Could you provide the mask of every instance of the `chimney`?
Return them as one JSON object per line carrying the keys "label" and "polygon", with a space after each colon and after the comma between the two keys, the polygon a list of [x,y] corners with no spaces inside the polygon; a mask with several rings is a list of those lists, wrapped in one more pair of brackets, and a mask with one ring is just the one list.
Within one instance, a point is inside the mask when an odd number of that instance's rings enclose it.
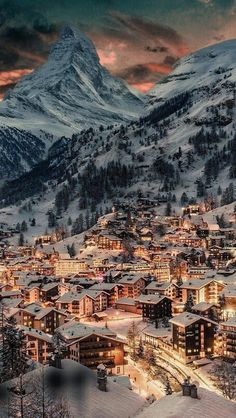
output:
{"label": "chimney", "polygon": [[99,390],[105,392],[107,391],[107,371],[105,365],[101,363],[97,368],[97,382]]}
{"label": "chimney", "polygon": [[182,392],[183,396],[188,396],[195,399],[198,399],[197,387],[196,384],[191,384],[190,381],[190,377],[188,377],[184,379],[184,383],[180,386],[182,386]]}

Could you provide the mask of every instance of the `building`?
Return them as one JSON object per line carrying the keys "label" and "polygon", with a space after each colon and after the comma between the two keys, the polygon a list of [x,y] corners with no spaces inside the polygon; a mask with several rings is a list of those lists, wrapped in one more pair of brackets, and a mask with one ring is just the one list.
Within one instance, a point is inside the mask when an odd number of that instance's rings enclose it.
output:
{"label": "building", "polygon": [[223,315],[224,320],[227,320],[228,318],[236,316],[236,286],[235,284],[233,285],[229,285],[225,287],[222,291],[220,296]]}
{"label": "building", "polygon": [[48,357],[49,355],[52,351],[53,347],[52,336],[47,334],[40,330],[29,327],[20,327],[23,331],[25,337],[26,349],[27,353],[30,357],[32,359],[36,362],[38,362],[44,364],[48,363]]}
{"label": "building", "polygon": [[85,291],[80,293],[71,291],[70,292],[64,293],[56,302],[56,307],[59,309],[64,310],[78,317],[78,318],[83,317],[88,317],[93,315],[94,311],[94,302],[93,297],[92,297],[85,292]]}
{"label": "building", "polygon": [[146,285],[146,281],[143,276],[144,275],[136,274],[131,274],[127,273],[123,275],[123,276],[119,281],[119,283],[123,285],[123,293],[124,297],[132,298],[136,298],[137,297],[144,292],[144,290]]}
{"label": "building", "polygon": [[184,282],[180,287],[180,301],[184,303],[188,300],[189,295],[192,294],[194,304],[197,304],[201,302],[214,303],[218,304],[220,294],[224,288],[224,284],[221,283],[213,279],[204,279],[202,280],[192,280]]}
{"label": "building", "polygon": [[225,322],[220,323],[220,333],[222,344],[222,350],[221,354],[226,358],[235,361],[236,359],[236,316],[231,318]]}
{"label": "building", "polygon": [[211,320],[189,312],[185,312],[176,316],[169,321],[172,326],[172,342],[173,348],[179,355],[179,356],[183,362],[188,363],[203,357],[209,356],[214,354],[215,350],[214,346],[216,329],[218,324]]}
{"label": "building", "polygon": [[150,295],[155,294],[160,294],[168,297],[172,299],[173,299],[176,297],[177,293],[177,288],[175,284],[168,282],[160,283],[156,281],[153,281],[147,285],[145,289],[146,294]]}
{"label": "building", "polygon": [[219,305],[217,304],[211,303],[201,302],[191,308],[193,313],[210,319],[216,321],[218,321],[220,317],[220,312],[221,310]]}
{"label": "building", "polygon": [[155,263],[155,277],[157,281],[161,283],[170,281],[170,266],[169,262],[161,262],[161,261]]}
{"label": "building", "polygon": [[35,303],[32,303],[23,308],[15,308],[10,312],[9,316],[15,319],[17,324],[37,329],[43,332],[50,334],[54,334],[55,329],[62,325],[65,321],[67,317],[67,314],[52,307],[45,308]]}
{"label": "building", "polygon": [[123,297],[123,284],[119,283],[109,283],[101,282],[103,283],[94,284],[91,288],[90,286],[90,290],[103,291],[107,293],[109,295],[108,302],[109,307],[110,307],[114,306],[115,302],[122,297]]}
{"label": "building", "polygon": [[118,339],[115,332],[114,332],[108,328],[104,327],[86,325],[75,321],[71,321],[58,328],[58,331],[65,343],[68,349],[67,353],[67,357],[91,368],[95,368],[102,363],[104,364],[115,373],[123,373],[122,367],[125,363],[124,355],[125,357],[124,341]]}
{"label": "building", "polygon": [[81,260],[68,258],[64,259],[61,259],[56,262],[55,267],[55,272],[56,276],[62,276],[60,277],[66,276],[70,274],[77,274],[84,271],[88,270],[88,264],[83,260]]}
{"label": "building", "polygon": [[122,366],[124,366],[125,362],[124,358],[125,354],[124,346],[125,342],[117,338],[108,336],[94,332],[92,333],[82,337],[72,342],[67,346],[68,350],[67,357],[84,365],[90,368],[95,369],[102,363],[109,369],[113,371],[113,373],[123,373]]}
{"label": "building", "polygon": [[141,312],[141,308],[139,308],[137,302],[132,298],[127,297],[123,297],[123,298],[118,299],[115,304],[115,308],[121,310],[121,311],[130,312],[136,314],[140,314]]}
{"label": "building", "polygon": [[172,315],[172,300],[168,297],[157,294],[153,294],[155,295],[142,295],[136,299],[138,307],[141,308],[143,318],[148,319],[152,321],[156,321],[162,318],[167,317],[171,317]]}
{"label": "building", "polygon": [[122,251],[123,249],[122,239],[121,239],[114,235],[102,234],[101,233],[98,237],[98,241],[97,244],[99,249],[109,250]]}

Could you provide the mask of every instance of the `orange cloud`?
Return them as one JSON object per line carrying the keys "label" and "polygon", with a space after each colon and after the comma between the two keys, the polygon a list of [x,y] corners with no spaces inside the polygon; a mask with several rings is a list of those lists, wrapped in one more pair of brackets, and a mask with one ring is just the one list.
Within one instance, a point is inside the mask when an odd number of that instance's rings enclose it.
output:
{"label": "orange cloud", "polygon": [[115,51],[109,50],[111,51],[104,51],[100,49],[97,49],[97,52],[100,59],[100,63],[105,66],[108,65],[112,65],[116,62],[117,58]]}
{"label": "orange cloud", "polygon": [[141,92],[145,93],[150,90],[150,89],[154,87],[155,83],[153,82],[142,82],[140,83],[135,83],[131,84],[133,88],[134,88],[140,91]]}
{"label": "orange cloud", "polygon": [[17,70],[5,71],[0,72],[0,87],[6,86],[9,85],[14,84],[18,81],[25,75],[29,74],[34,70],[30,69],[21,69]]}
{"label": "orange cloud", "polygon": [[144,66],[150,70],[148,71],[150,71],[154,73],[167,74],[171,72],[172,68],[170,65],[154,63],[148,63]]}

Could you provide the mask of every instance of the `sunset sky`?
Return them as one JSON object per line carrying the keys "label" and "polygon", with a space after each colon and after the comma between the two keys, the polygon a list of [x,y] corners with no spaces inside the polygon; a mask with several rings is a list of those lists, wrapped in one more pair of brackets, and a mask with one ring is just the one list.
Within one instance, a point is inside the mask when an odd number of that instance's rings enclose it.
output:
{"label": "sunset sky", "polygon": [[102,64],[108,68],[113,74],[123,78],[132,85],[142,91],[146,91],[165,75],[169,73],[177,60],[182,56],[190,52],[213,43],[236,37],[236,0],[92,0],[10,0],[0,1],[0,95],[4,94],[7,89],[15,84],[22,76],[43,63],[47,58],[51,44],[55,41],[62,26],[67,23],[77,26],[89,36],[95,44]]}

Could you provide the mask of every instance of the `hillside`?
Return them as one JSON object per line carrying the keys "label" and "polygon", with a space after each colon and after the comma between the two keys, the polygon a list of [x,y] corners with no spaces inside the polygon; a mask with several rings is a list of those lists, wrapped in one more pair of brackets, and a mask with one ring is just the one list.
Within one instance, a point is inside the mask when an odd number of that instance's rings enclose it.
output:
{"label": "hillside", "polygon": [[68,140],[62,138],[50,148],[48,158],[37,166],[32,171],[9,183],[0,190],[0,199],[2,207],[22,202],[26,199],[36,202],[41,212],[42,200],[46,200],[48,208],[57,216],[76,219],[81,211],[85,215],[86,211],[94,214],[111,206],[115,200],[135,201],[138,196],[148,196],[153,199],[164,198],[171,201],[176,208],[188,202],[212,196],[216,205],[229,204],[235,200],[234,188],[236,175],[235,101],[236,65],[236,41],[232,40],[203,49],[180,60],[173,73],[155,87],[149,96],[142,117],[120,126],[96,127],[85,129]]}

